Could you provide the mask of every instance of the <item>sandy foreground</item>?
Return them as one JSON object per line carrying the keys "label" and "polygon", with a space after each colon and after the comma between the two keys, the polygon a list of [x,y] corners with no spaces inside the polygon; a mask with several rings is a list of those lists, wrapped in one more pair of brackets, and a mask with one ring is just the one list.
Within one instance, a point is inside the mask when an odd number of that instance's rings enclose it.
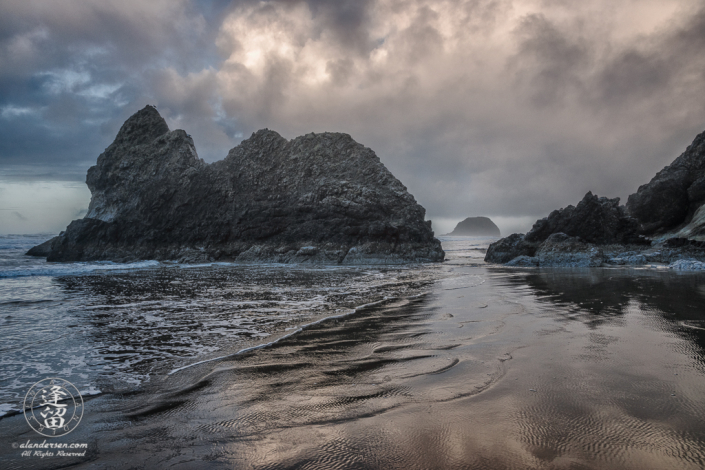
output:
{"label": "sandy foreground", "polygon": [[[444,267],[452,274],[411,297],[390,299],[343,318],[322,322],[267,348],[188,368],[154,381],[151,387],[131,394],[105,394],[85,401],[85,415],[74,431],[63,437],[46,439],[32,431],[21,414],[0,420],[0,461],[2,468],[240,468],[247,469],[314,468],[445,469],[462,468],[697,469],[705,466],[705,276],[629,269],[519,270],[451,264]],[[43,443],[88,443],[84,456],[61,456],[58,449],[26,450],[20,444]]]}

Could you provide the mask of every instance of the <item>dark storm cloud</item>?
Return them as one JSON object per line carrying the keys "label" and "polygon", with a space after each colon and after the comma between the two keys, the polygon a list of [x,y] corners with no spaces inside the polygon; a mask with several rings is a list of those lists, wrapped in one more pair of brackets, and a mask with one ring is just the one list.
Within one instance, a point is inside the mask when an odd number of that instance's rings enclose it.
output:
{"label": "dark storm cloud", "polygon": [[[377,2],[367,5],[368,37],[381,39],[363,60],[338,46],[331,48],[320,23],[308,24],[289,11],[281,43],[289,44],[295,52],[278,50],[276,46],[253,43],[248,50],[263,50],[261,61],[252,61],[241,50],[231,49],[231,70],[220,70],[224,82],[238,85],[221,89],[229,114],[242,116],[247,126],[276,128],[290,136],[310,130],[345,130],[378,151],[384,160],[434,215],[453,217],[483,213],[505,215],[544,214],[554,208],[577,202],[588,189],[608,196],[625,196],[681,152],[703,125],[701,88],[700,57],[691,57],[697,47],[701,13],[683,10],[668,21],[622,35],[624,17],[637,24],[642,13],[635,3],[624,6],[623,18],[606,25],[602,20],[613,14],[611,3],[596,3],[584,11],[560,2],[551,2],[554,11],[538,8],[517,12],[529,2],[402,2]],[[262,33],[252,25],[223,32],[239,38],[241,43]],[[269,3],[265,14],[272,23],[285,24],[280,12]],[[312,70],[323,62],[328,78],[317,81]],[[224,24],[238,24],[243,15],[233,15]],[[471,28],[482,17],[485,28]]]}
{"label": "dark storm cloud", "polygon": [[509,67],[516,72],[516,86],[529,88],[529,95],[536,106],[546,106],[555,105],[564,99],[566,94],[583,88],[582,78],[590,64],[590,46],[585,38],[564,33],[541,14],[532,14],[524,18],[515,33],[520,41],[517,53],[509,62]]}
{"label": "dark storm cloud", "polygon": [[[518,39],[518,52],[510,61],[510,69],[515,72],[517,86],[536,108],[546,107],[553,112],[564,112],[569,108],[572,119],[566,132],[570,139],[546,140],[545,157],[535,159],[557,163],[556,175],[580,188],[588,180],[591,189],[610,195],[624,196],[651,178],[656,171],[676,157],[695,136],[705,128],[705,80],[705,56],[697,52],[705,45],[705,10],[684,9],[666,29],[637,36],[626,42],[610,41],[599,28],[583,24],[552,22],[540,15],[526,16],[515,32]],[[591,162],[588,167],[576,172],[566,171],[572,164],[584,160]],[[582,143],[584,148],[572,148]]]}
{"label": "dark storm cloud", "polygon": [[703,91],[702,81],[705,71],[705,58],[701,52],[705,46],[705,11],[700,11],[687,21],[684,26],[652,42],[627,48],[607,63],[598,75],[597,85],[602,102],[616,102],[622,104],[650,99],[656,94],[666,97],[677,98],[682,95],[695,95]]}
{"label": "dark storm cloud", "polygon": [[348,51],[354,51],[361,54],[366,54],[373,46],[369,33],[369,12],[371,0],[340,0],[336,1],[324,0],[308,0],[307,2],[314,18],[318,16],[321,20],[321,28],[329,29],[334,32],[338,43]]}
{"label": "dark storm cloud", "polygon": [[657,95],[671,100],[684,93],[696,97],[702,89],[698,82],[705,72],[705,57],[699,53],[705,45],[705,10],[699,10],[679,18],[679,25],[673,29],[638,38],[622,47],[615,47],[600,38],[600,31],[577,27],[573,24],[555,24],[539,14],[526,16],[515,32],[518,39],[518,53],[509,61],[517,75],[517,84],[528,88],[529,96],[535,99],[535,104],[555,104],[567,98],[579,99],[581,104],[600,110],[609,110],[626,105],[653,104]]}
{"label": "dark storm cloud", "polygon": [[258,128],[269,127],[289,138],[312,131],[341,131],[372,148],[436,219],[460,220],[467,216],[485,215],[526,220],[578,201],[589,190],[605,196],[626,196],[679,154],[705,124],[705,7],[686,0],[602,0],[580,3],[557,0],[289,0],[220,2],[215,0],[153,2],[17,2],[0,4],[0,164],[5,175],[85,174],[85,170],[112,139],[125,118],[148,103],[157,105],[171,128],[183,128],[193,135],[200,155],[210,161],[224,157],[229,149]]}
{"label": "dark storm cloud", "polygon": [[123,107],[136,102],[141,106],[153,94],[145,85],[145,77],[150,70],[168,66],[185,74],[192,70],[201,70],[217,58],[211,31],[207,31],[207,22],[187,2],[3,2],[0,7],[0,163],[5,167],[12,165],[34,166],[39,173],[46,173],[46,166],[71,178],[84,177],[86,164],[93,162],[115,133],[121,122],[133,111]]}

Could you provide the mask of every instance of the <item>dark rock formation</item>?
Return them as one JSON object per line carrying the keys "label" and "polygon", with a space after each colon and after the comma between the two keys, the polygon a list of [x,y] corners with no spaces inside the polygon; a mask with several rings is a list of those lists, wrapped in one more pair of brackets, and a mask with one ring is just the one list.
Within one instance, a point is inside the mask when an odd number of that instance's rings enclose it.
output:
{"label": "dark rock formation", "polygon": [[688,221],[705,200],[705,132],[699,134],[685,152],[669,165],[657,173],[649,183],[639,187],[637,193],[630,195],[627,204],[627,208],[632,216],[639,220],[643,234],[651,235],[664,232]]}
{"label": "dark rock formation", "polygon": [[[531,231],[524,236],[516,234],[491,244],[484,260],[488,262],[505,263],[514,266],[568,266],[635,265],[650,263],[670,263],[673,269],[695,269],[705,258],[705,132],[702,132],[693,142],[673,163],[663,169],[647,184],[640,186],[637,192],[629,196],[626,208],[619,205],[619,199],[598,198],[589,192],[577,206],[554,211],[547,217],[536,222]],[[530,255],[528,246],[536,253]],[[683,259],[687,262],[674,265]]]}
{"label": "dark rock formation", "polygon": [[536,253],[537,265],[543,267],[551,267],[555,266],[566,267],[597,267],[602,265],[603,261],[603,250],[598,246],[590,243],[586,243],[578,237],[571,237],[563,233],[553,233],[541,244]]}
{"label": "dark rock formation", "polygon": [[610,199],[603,197],[599,198],[589,191],[575,207],[570,205],[563,209],[555,210],[546,218],[538,220],[534,225],[531,231],[526,234],[525,241],[533,243],[542,242],[555,233],[563,233],[572,237],[578,237],[586,242],[598,244],[625,243],[638,243],[642,241],[638,234],[638,222],[627,214],[624,206],[619,206],[619,198]]}
{"label": "dark rock formation", "polygon": [[52,243],[59,237],[55,237],[45,242],[30,249],[26,254],[31,256],[46,257],[50,254]]}
{"label": "dark rock formation", "polygon": [[534,257],[530,257],[526,255],[521,255],[514,258],[505,264],[506,266],[519,267],[539,267],[539,262],[538,258]]}
{"label": "dark rock formation", "polygon": [[470,217],[458,223],[454,230],[447,235],[456,236],[475,236],[500,237],[500,230],[488,217]]}
{"label": "dark rock formation", "polygon": [[674,247],[680,247],[689,246],[694,247],[701,248],[705,249],[705,242],[702,241],[692,240],[685,238],[674,238],[676,237],[667,239],[664,243],[664,246],[671,248]]}
{"label": "dark rock formation", "polygon": [[535,256],[520,255],[505,264],[508,266],[527,267],[596,267],[602,265],[604,256],[602,249],[595,245],[583,242],[579,237],[571,237],[563,233],[552,233],[544,242],[539,245],[535,251]]}
{"label": "dark rock formation", "polygon": [[541,266],[598,266],[602,263],[596,259],[600,252],[594,245],[620,244],[634,244],[649,245],[650,241],[638,235],[638,222],[629,216],[623,206],[619,206],[619,198],[609,199],[604,197],[599,198],[589,191],[575,207],[570,205],[563,209],[553,211],[548,217],[538,220],[525,236],[515,234],[491,244],[486,254],[485,261],[495,263],[506,263],[519,256],[531,258],[536,254],[536,259],[520,259],[513,265],[530,266],[535,264]]}
{"label": "dark rock formation", "polygon": [[114,141],[98,159],[97,165],[89,169],[86,182],[93,196],[85,219],[73,221],[61,235],[52,241],[47,260],[51,261],[165,259],[188,261],[221,260],[284,262],[361,263],[418,262],[441,261],[444,255],[439,241],[433,237],[430,221],[424,221],[425,211],[379,160],[373,151],[355,142],[349,135],[337,133],[310,134],[288,141],[272,130],[260,130],[231,150],[224,160],[208,165],[198,158],[192,139],[182,130],[170,131],[155,108],[147,106],[126,121]]}
{"label": "dark rock formation", "polygon": [[513,234],[490,245],[485,258],[486,262],[505,264],[509,266],[528,267],[593,267],[602,265],[604,256],[601,248],[597,245],[585,242],[578,237],[571,237],[564,233],[557,232],[550,235],[541,242],[528,242],[523,234]]}
{"label": "dark rock formation", "polygon": [[539,244],[526,242],[524,234],[513,234],[489,245],[485,258],[485,262],[500,263],[506,263],[519,256],[533,257]]}
{"label": "dark rock formation", "polygon": [[[630,196],[626,207],[619,205],[619,199],[598,198],[589,191],[578,205],[554,211],[547,217],[536,222],[530,232],[523,237],[516,235],[498,241],[488,249],[485,262],[506,263],[513,266],[571,266],[638,265],[650,262],[671,263],[683,259],[698,260],[705,259],[705,150],[705,133],[701,133],[681,156],[661,171],[647,184],[640,187],[637,193]],[[643,235],[658,235],[652,248],[652,241]],[[528,254],[526,246],[533,247],[535,254]]]}

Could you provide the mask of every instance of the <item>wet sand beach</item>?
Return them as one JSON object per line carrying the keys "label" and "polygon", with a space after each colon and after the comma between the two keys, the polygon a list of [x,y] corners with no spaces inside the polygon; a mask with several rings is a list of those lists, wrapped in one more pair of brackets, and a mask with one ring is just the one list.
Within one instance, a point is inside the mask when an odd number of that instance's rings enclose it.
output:
{"label": "wet sand beach", "polygon": [[55,442],[89,442],[85,458],[23,458],[11,443],[42,442],[19,414],[0,420],[2,468],[92,468],[393,469],[697,469],[705,467],[705,276],[646,269],[507,269],[481,265],[475,257],[451,256],[451,261],[439,268],[434,282],[417,283],[400,296],[379,300],[344,317],[322,321],[269,346],[162,374],[140,389],[124,393],[106,393],[86,400],[85,415],[76,430]]}

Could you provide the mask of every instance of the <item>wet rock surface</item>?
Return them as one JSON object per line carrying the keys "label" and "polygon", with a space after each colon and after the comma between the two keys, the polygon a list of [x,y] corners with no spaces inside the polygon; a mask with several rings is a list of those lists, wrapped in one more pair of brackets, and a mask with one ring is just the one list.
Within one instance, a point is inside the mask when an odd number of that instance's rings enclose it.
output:
{"label": "wet rock surface", "polygon": [[597,267],[602,265],[603,257],[603,252],[597,245],[586,243],[577,237],[571,237],[562,233],[554,233],[547,238],[537,251],[536,256],[539,266],[592,267]]}
{"label": "wet rock surface", "polygon": [[42,248],[49,261],[63,261],[156,259],[195,262],[216,260],[249,262],[362,263],[430,262],[443,260],[444,254],[439,241],[433,236],[430,221],[424,221],[425,210],[380,161],[373,151],[356,142],[347,134],[337,133],[309,134],[288,141],[272,130],[260,130],[231,150],[224,160],[208,164],[198,157],[193,140],[182,130],[171,131],[155,108],[147,106],[126,121],[114,141],[98,159],[97,165],[89,169],[86,182],[93,196],[85,219],[73,221],[62,234],[51,242],[50,249]]}
{"label": "wet rock surface", "polygon": [[533,257],[539,244],[526,242],[524,234],[513,234],[490,244],[485,257],[485,261],[496,263],[506,263],[520,256]]}
{"label": "wet rock surface", "polygon": [[458,223],[454,230],[447,235],[451,236],[477,236],[500,237],[500,230],[492,220],[487,217],[469,217]]}
{"label": "wet rock surface", "polygon": [[539,261],[537,257],[530,257],[526,255],[521,255],[514,258],[510,261],[504,264],[507,266],[522,267],[539,267]]}
{"label": "wet rock surface", "polygon": [[[700,263],[705,261],[705,251],[700,242],[676,243],[661,243],[651,246],[640,244],[616,244],[602,245],[585,242],[578,237],[571,237],[562,233],[554,233],[541,243],[530,243],[525,241],[523,234],[514,234],[490,245],[485,258],[485,262],[502,264],[514,267],[583,267],[660,265],[678,270],[699,270]],[[673,264],[682,261],[682,264]]]}
{"label": "wet rock surface", "polygon": [[674,262],[669,265],[669,269],[677,270],[682,271],[705,271],[705,263],[700,261],[694,260],[679,260]]}

